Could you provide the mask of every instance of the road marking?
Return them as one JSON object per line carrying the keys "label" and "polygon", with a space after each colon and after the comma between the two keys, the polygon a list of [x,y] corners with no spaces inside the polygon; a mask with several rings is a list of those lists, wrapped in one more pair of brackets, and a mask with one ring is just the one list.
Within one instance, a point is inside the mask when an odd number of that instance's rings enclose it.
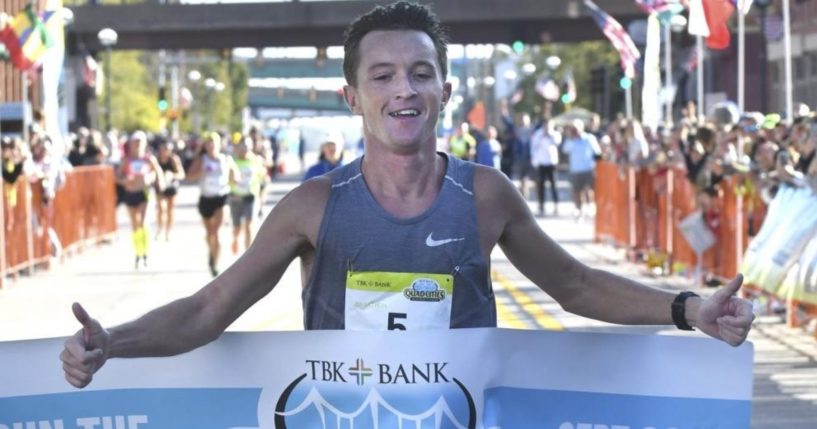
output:
{"label": "road marking", "polygon": [[519,317],[503,299],[497,299],[498,323],[500,327],[516,329],[530,329],[527,323],[521,320]]}
{"label": "road marking", "polygon": [[[550,330],[556,330],[560,331],[565,329],[563,325],[555,318],[547,312],[526,293],[518,288],[516,284],[505,277],[496,270],[492,270],[492,279],[508,292],[520,309],[524,311],[537,322],[540,328]],[[503,305],[498,302],[498,306],[500,315],[505,311],[511,311],[508,309],[502,310]]]}

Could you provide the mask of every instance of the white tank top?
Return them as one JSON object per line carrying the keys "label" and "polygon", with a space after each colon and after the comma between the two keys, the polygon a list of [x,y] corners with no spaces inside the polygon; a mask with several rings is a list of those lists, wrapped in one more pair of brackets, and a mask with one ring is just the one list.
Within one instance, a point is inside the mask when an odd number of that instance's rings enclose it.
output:
{"label": "white tank top", "polygon": [[205,197],[214,197],[227,195],[230,191],[229,184],[229,170],[226,164],[228,158],[224,155],[219,154],[217,159],[205,154],[202,157],[202,167],[203,175],[200,182],[201,195]]}

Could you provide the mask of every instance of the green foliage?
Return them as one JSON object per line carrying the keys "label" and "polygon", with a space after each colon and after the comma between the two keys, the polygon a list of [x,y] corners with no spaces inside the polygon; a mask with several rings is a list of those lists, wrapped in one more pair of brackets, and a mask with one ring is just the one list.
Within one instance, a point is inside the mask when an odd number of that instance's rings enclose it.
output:
{"label": "green foliage", "polygon": [[[181,132],[188,132],[206,129],[237,131],[242,131],[242,113],[247,101],[249,71],[247,65],[222,59],[212,51],[185,53],[185,56],[202,60],[206,63],[196,66],[203,78],[196,84],[186,82],[184,68],[180,74],[180,86],[187,86],[193,94],[194,99],[191,112],[185,112],[181,117]],[[138,129],[154,132],[161,132],[163,125],[170,127],[169,123],[164,123],[158,103],[158,84],[159,56],[157,51],[112,51],[111,70],[106,72],[110,80],[113,127],[128,132]],[[224,84],[224,90],[219,92],[204,87],[204,81],[208,77]],[[166,94],[169,102],[172,97],[170,83],[170,74],[168,69],[166,84]],[[194,130],[195,125],[192,119],[196,114],[199,118],[199,130]],[[105,106],[104,86],[103,95],[97,100],[100,106]],[[101,52],[99,60],[104,61],[106,52]],[[100,116],[100,126],[104,126],[104,115]]]}
{"label": "green foliage", "polygon": [[[522,64],[529,62],[533,63],[537,69],[536,73],[524,77],[520,84],[524,93],[523,100],[513,107],[515,111],[532,113],[535,118],[541,114],[544,99],[535,90],[536,81],[542,73],[551,73],[552,78],[561,84],[567,72],[572,71],[577,90],[577,98],[573,105],[591,110],[593,106],[590,90],[591,68],[598,66],[606,66],[612,71],[614,66],[618,65],[618,54],[608,41],[592,41],[587,42],[568,44],[552,44],[542,45],[537,49],[531,49],[519,59],[520,70]],[[547,66],[544,60],[553,54],[561,59],[561,65],[552,72]],[[564,105],[557,101],[554,106],[553,114],[557,114],[564,110]]]}
{"label": "green foliage", "polygon": [[[232,132],[242,131],[242,111],[246,107],[249,81],[249,70],[246,64],[224,59],[219,51],[201,51],[193,53],[188,53],[188,56],[201,59],[209,59],[220,58],[216,61],[197,65],[197,69],[201,74],[201,80],[197,83],[186,83],[193,95],[194,101],[190,111],[186,116],[186,120],[182,122],[182,131],[224,130]],[[219,92],[205,87],[204,82],[208,77],[224,84],[224,90]],[[196,125],[190,116],[199,116],[199,130],[193,129]]]}
{"label": "green foliage", "polygon": [[230,120],[230,131],[242,131],[243,124],[242,121],[243,110],[247,106],[249,85],[249,69],[247,63],[231,63],[230,72],[230,81],[228,85],[231,89],[232,113]]}
{"label": "green foliage", "polygon": [[[125,131],[140,129],[155,132],[160,130],[160,115],[156,105],[156,99],[157,89],[156,80],[146,65],[151,54],[138,51],[113,51],[107,77],[110,81],[113,127]],[[104,93],[98,101],[104,105],[106,95]],[[102,52],[103,56],[108,54]]]}

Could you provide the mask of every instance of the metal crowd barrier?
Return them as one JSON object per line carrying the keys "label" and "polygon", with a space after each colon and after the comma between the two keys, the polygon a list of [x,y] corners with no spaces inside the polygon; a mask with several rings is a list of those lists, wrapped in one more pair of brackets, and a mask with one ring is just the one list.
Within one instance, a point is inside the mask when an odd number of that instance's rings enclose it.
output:
{"label": "metal crowd barrier", "polygon": [[14,276],[25,270],[31,272],[38,268],[48,268],[51,259],[79,250],[86,246],[99,243],[110,238],[116,232],[116,200],[114,170],[109,166],[78,167],[66,174],[65,181],[51,201],[47,200],[41,184],[37,183],[31,184],[23,177],[13,185],[4,184],[3,208],[0,212],[0,224],[4,225],[0,238],[0,288],[8,276]]}

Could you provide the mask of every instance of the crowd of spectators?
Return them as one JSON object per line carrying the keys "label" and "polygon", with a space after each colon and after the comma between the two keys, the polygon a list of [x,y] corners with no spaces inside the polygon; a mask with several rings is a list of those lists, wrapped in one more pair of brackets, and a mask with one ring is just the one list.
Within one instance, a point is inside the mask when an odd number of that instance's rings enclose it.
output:
{"label": "crowd of spectators", "polygon": [[[787,123],[778,113],[764,114],[757,112],[738,113],[734,106],[725,104],[715,108],[713,114],[700,121],[693,104],[685,108],[681,119],[671,127],[660,128],[654,133],[648,128],[642,127],[637,120],[620,119],[609,124],[606,135],[602,140],[605,159],[619,164],[647,168],[658,173],[671,167],[685,171],[687,179],[694,185],[698,207],[706,214],[713,209],[712,200],[722,194],[727,178],[736,176],[743,192],[751,199],[756,197],[768,204],[781,186],[808,188],[817,193],[817,162],[814,157],[817,150],[817,116],[804,105],[799,105],[792,123]],[[756,233],[760,226],[758,221],[749,216],[750,235]]]}

